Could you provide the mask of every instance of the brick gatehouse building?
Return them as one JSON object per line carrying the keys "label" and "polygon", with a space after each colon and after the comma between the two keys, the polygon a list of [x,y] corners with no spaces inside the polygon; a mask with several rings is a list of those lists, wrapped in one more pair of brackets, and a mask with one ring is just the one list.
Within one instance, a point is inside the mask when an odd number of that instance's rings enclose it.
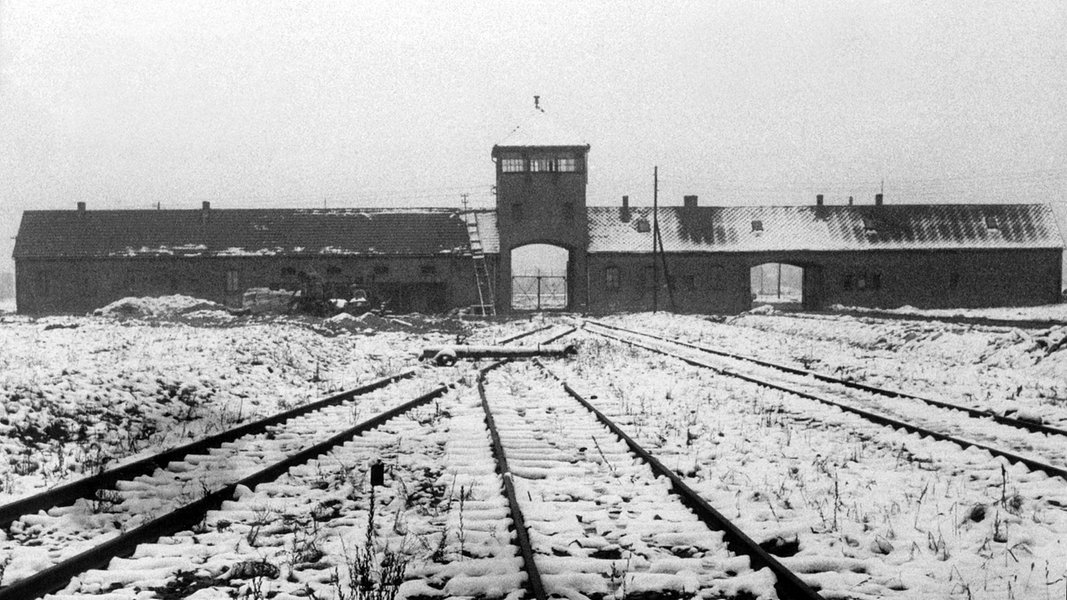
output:
{"label": "brick gatehouse building", "polygon": [[[492,286],[498,312],[516,311],[514,252],[535,243],[559,247],[566,257],[558,275],[564,287],[560,309],[593,313],[651,310],[654,299],[660,309],[697,313],[737,313],[752,307],[751,271],[760,264],[781,263],[801,268],[802,305],[812,309],[836,304],[886,308],[908,305],[926,308],[1047,304],[1060,300],[1063,241],[1048,205],[887,205],[827,206],[820,201],[810,206],[699,206],[696,196],[686,196],[683,206],[660,206],[655,220],[650,207],[629,206],[625,199],[613,206],[588,206],[586,194],[589,145],[556,127],[541,110],[537,111],[491,151],[496,167],[496,210],[406,209],[218,209],[206,203],[194,210],[91,210],[81,201],[73,211],[25,211],[14,250],[18,312],[29,314],[83,313],[123,297],[180,293],[238,306],[248,288],[298,289],[301,273],[315,272],[341,298],[356,284],[397,311],[437,312],[480,304],[479,290]],[[653,256],[653,220],[658,221],[663,253]],[[488,282],[480,285],[475,273],[476,256],[487,266]]]}

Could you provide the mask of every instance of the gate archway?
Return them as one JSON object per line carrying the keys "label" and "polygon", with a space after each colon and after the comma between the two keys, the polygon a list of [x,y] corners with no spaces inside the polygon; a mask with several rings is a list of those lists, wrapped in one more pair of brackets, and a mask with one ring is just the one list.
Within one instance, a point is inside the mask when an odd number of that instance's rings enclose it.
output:
{"label": "gate archway", "polygon": [[570,251],[566,248],[549,244],[528,244],[514,248],[511,252],[511,308],[515,310],[565,310],[570,302],[568,276],[570,261]]}

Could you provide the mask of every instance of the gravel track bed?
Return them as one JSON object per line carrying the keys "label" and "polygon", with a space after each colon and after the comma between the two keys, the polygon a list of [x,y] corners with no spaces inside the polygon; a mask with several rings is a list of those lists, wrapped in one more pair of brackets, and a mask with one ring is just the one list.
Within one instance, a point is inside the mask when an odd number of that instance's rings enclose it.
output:
{"label": "gravel track bed", "polygon": [[642,594],[659,598],[724,598],[749,593],[774,598],[774,578],[768,570],[751,571],[748,558],[731,554],[725,546],[721,532],[710,530],[670,492],[667,481],[655,478],[649,467],[629,452],[625,444],[564,392],[561,385],[530,364],[514,364],[489,374],[486,392],[508,460],[547,593],[572,598],[638,597]]}
{"label": "gravel track bed", "polygon": [[54,507],[46,512],[26,516],[12,524],[7,531],[0,533],[0,556],[10,556],[11,561],[3,575],[3,581],[9,583],[37,572],[227,485],[333,435],[430,388],[443,373],[433,370],[393,384],[341,404],[292,419],[261,434],[247,436],[213,449],[206,454],[191,455],[151,474],[117,482],[113,489],[99,491],[95,498],[81,499],[69,506]]}
{"label": "gravel track bed", "polygon": [[[209,513],[201,527],[140,546],[130,559],[114,559],[107,570],[90,571],[52,598],[56,600],[89,597],[100,599],[165,598],[229,599],[236,597],[306,598],[387,597],[390,592],[406,598],[462,597],[477,598],[518,598],[525,576],[512,536],[500,477],[495,473],[487,429],[476,392],[466,388],[399,417],[272,482],[240,493],[238,498]],[[386,466],[383,486],[371,486],[369,464],[376,459]]]}
{"label": "gravel track bed", "polygon": [[1067,594],[1067,487],[1064,482],[970,449],[882,427],[823,404],[771,390],[613,342],[587,339],[577,360],[551,364],[597,406],[694,487],[707,500],[828,598],[1056,598]]}

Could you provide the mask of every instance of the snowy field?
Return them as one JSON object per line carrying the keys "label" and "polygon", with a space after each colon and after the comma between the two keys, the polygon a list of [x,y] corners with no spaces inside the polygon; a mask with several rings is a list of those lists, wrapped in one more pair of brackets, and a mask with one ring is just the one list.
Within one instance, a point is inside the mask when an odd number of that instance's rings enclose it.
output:
{"label": "snowy field", "polygon": [[[1046,599],[1067,597],[1067,483],[970,450],[873,425],[849,414],[578,331],[579,356],[547,364],[569,381],[712,504],[828,598]],[[302,425],[309,430],[288,437],[297,446],[369,417],[445,380],[464,381],[434,405],[393,421],[270,483],[240,493],[195,528],[140,547],[133,556],[75,579],[57,598],[355,598],[362,576],[381,598],[518,597],[523,575],[468,362],[451,369],[420,368],[416,377]],[[31,318],[0,314],[0,504],[413,366],[422,347],[461,341],[486,343],[548,324],[579,324],[577,318],[525,319],[493,324],[416,317],[316,319],[247,317],[189,299],[131,301],[90,317]],[[720,597],[775,597],[767,574],[721,554],[720,542],[696,535],[685,512],[677,512],[610,435],[588,425],[544,375],[527,363],[493,373],[488,387],[505,442],[525,444],[512,468],[549,589],[572,599]],[[646,313],[611,317],[617,324],[871,383],[1061,426],[1067,425],[1067,351],[1064,328],[1024,332],[931,323],[870,323],[847,317],[818,320],[749,314],[727,319]],[[153,497],[153,485],[170,477],[162,472],[119,487],[116,495],[20,521],[0,533],[0,581],[7,585],[71,554],[104,533],[125,529],[143,513],[180,500]],[[213,469],[232,474],[253,468],[240,445],[212,455]],[[386,484],[372,492],[364,468],[374,458],[390,464]],[[287,452],[284,436],[254,439],[255,457]],[[176,474],[196,469],[206,458],[174,465]],[[625,479],[628,492],[605,491]]]}

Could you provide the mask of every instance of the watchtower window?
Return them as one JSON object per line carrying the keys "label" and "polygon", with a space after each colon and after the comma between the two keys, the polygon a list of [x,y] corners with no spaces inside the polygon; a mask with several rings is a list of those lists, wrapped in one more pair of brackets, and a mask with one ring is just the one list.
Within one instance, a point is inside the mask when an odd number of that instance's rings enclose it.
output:
{"label": "watchtower window", "polygon": [[530,172],[576,172],[578,169],[578,160],[573,157],[565,157],[561,156],[547,157],[534,157],[530,161]]}
{"label": "watchtower window", "polygon": [[525,162],[523,158],[519,157],[507,157],[502,160],[502,172],[523,172],[525,169]]}
{"label": "watchtower window", "polygon": [[760,233],[764,230],[762,220],[751,220],[751,231],[755,233]]}

